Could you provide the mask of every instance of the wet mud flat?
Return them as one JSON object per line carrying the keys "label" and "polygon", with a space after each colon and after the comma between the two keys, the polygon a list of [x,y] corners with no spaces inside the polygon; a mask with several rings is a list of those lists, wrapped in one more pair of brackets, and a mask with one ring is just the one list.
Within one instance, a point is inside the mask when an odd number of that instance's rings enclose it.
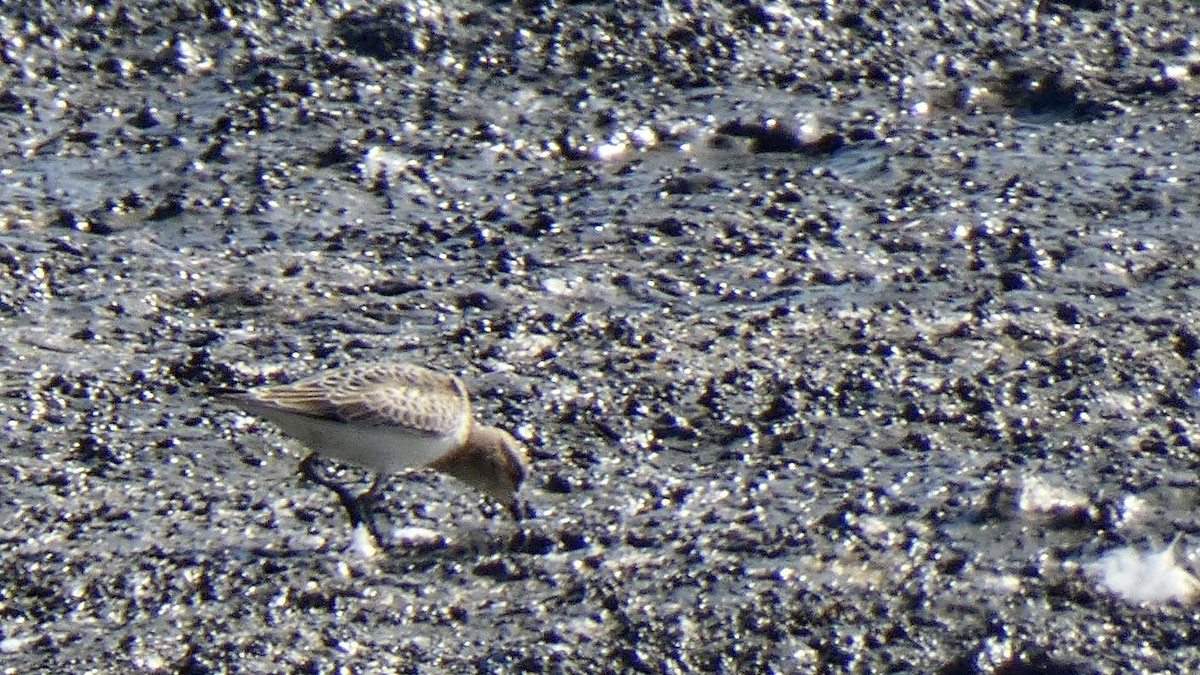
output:
{"label": "wet mud flat", "polygon": [[[1197,230],[1196,9],[1191,3],[1055,2],[913,7],[743,3],[696,8],[636,3],[401,3],[373,6],[164,2],[134,7],[61,2],[8,8],[0,20],[0,339],[5,448],[0,463],[0,668],[6,672],[941,672],[1191,672],[1199,660],[1191,572],[1197,570]],[[535,455],[526,496],[538,517],[516,524],[452,480],[421,472],[392,479],[380,508],[398,544],[374,560],[355,557],[337,501],[295,473],[304,450],[267,425],[204,397],[208,387],[290,381],[324,368],[362,360],[408,360],[462,375],[483,421],[510,429]],[[1096,565],[1117,550],[1171,553],[1140,586],[1175,582],[1171,598],[1130,599]]]}

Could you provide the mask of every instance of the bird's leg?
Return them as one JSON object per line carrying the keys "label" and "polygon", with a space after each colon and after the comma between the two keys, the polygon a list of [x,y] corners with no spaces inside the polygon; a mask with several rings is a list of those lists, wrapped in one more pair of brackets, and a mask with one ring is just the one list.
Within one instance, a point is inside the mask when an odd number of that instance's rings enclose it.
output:
{"label": "bird's leg", "polygon": [[369,488],[358,495],[355,500],[360,511],[360,516],[365,523],[380,548],[386,548],[374,520],[374,507],[379,500],[379,487],[383,479],[383,473],[377,473]]}
{"label": "bird's leg", "polygon": [[358,495],[357,499],[367,507],[373,507],[375,503],[379,500],[379,487],[383,478],[383,474],[376,474],[376,475],[369,488]]}
{"label": "bird's leg", "polygon": [[384,547],[382,539],[375,525],[370,512],[370,503],[363,504],[363,498],[369,496],[372,503],[375,498],[374,492],[379,481],[378,476],[370,488],[361,495],[356,496],[347,488],[333,481],[316,469],[315,464],[318,457],[316,453],[311,453],[300,464],[300,469],[304,476],[316,483],[333,491],[347,512],[353,529],[360,524],[365,524],[369,531],[380,547]]}

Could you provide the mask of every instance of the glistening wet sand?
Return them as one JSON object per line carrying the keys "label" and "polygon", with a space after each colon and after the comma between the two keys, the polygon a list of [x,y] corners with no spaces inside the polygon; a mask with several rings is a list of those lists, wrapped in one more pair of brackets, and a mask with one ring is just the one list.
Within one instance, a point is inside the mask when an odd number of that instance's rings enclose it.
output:
{"label": "glistening wet sand", "polygon": [[[153,7],[12,9],[1,23],[0,152],[0,338],[6,449],[0,456],[0,667],[21,671],[354,671],[961,672],[1195,670],[1193,608],[1131,606],[1098,587],[1079,567],[1117,546],[1162,544],[1181,531],[1180,559],[1195,569],[1196,533],[1197,171],[1192,3],[1009,3],[835,13],[776,5],[643,8],[641,3],[396,4],[377,14],[268,3],[220,13],[205,4],[165,2]],[[343,518],[324,490],[295,477],[300,447],[201,396],[208,387],[305,376],[323,366],[388,358],[463,371],[481,416],[528,442],[535,461],[528,492],[539,518],[514,527],[475,496],[429,474],[388,482],[380,512],[396,526],[432,528],[454,540],[368,565],[347,559]],[[1060,509],[1023,507],[1029,484],[1063,490]]]}

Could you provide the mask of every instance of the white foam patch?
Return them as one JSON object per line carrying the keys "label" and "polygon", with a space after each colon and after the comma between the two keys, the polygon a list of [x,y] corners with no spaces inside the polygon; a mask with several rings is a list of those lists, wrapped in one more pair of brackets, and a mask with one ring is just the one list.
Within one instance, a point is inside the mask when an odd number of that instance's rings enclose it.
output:
{"label": "white foam patch", "polygon": [[597,160],[606,161],[612,160],[626,153],[629,149],[628,144],[620,142],[601,143],[593,150],[593,155]]}
{"label": "white foam patch", "polygon": [[1121,508],[1116,521],[1116,525],[1121,528],[1129,528],[1143,522],[1146,518],[1148,510],[1145,500],[1135,495],[1126,495],[1121,502]]}
{"label": "white foam patch", "polygon": [[378,146],[373,146],[364,153],[359,164],[359,171],[363,178],[369,180],[377,180],[381,175],[385,174],[393,178],[401,174],[407,169],[409,158]]}
{"label": "white foam patch", "polygon": [[23,637],[11,637],[0,640],[0,653],[15,653],[23,651],[27,648],[35,644],[43,637],[39,635],[31,635]]}
{"label": "white foam patch", "polygon": [[358,558],[369,559],[374,557],[380,552],[373,537],[365,524],[359,523],[352,532],[351,542],[348,551]]}
{"label": "white foam patch", "polygon": [[1050,515],[1085,511],[1090,505],[1089,498],[1061,485],[1055,485],[1046,479],[1037,477],[1028,477],[1023,482],[1018,500],[1018,507],[1021,512]]}
{"label": "white foam patch", "polygon": [[1200,589],[1200,581],[1177,563],[1175,550],[1178,538],[1159,552],[1144,552],[1131,548],[1123,548],[1110,551],[1097,561],[1084,566],[1087,573],[1101,585],[1111,592],[1131,602],[1138,603],[1162,603],[1174,600],[1185,602],[1192,600]]}
{"label": "white foam patch", "polygon": [[397,544],[409,548],[436,548],[445,546],[446,540],[440,532],[427,528],[409,526],[398,528],[394,531],[393,537]]}

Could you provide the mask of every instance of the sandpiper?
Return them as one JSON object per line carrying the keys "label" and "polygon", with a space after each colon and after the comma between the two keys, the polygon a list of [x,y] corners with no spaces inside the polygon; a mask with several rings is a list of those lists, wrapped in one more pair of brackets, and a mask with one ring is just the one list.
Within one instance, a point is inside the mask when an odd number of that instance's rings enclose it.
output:
{"label": "sandpiper", "polygon": [[[467,390],[459,378],[412,364],[384,363],[347,366],[289,384],[259,387],[247,390],[216,389],[211,394],[272,422],[313,451],[299,465],[304,476],[334,491],[347,511],[353,528],[364,524],[379,545],[384,546],[371,512],[382,480],[390,474],[413,467],[429,467],[458,478],[498,500],[510,500],[515,519],[522,516],[515,494],[528,471],[529,461],[526,449],[504,430],[475,422]],[[373,470],[377,474],[368,489],[357,495],[320,472],[313,464],[319,455]]]}

